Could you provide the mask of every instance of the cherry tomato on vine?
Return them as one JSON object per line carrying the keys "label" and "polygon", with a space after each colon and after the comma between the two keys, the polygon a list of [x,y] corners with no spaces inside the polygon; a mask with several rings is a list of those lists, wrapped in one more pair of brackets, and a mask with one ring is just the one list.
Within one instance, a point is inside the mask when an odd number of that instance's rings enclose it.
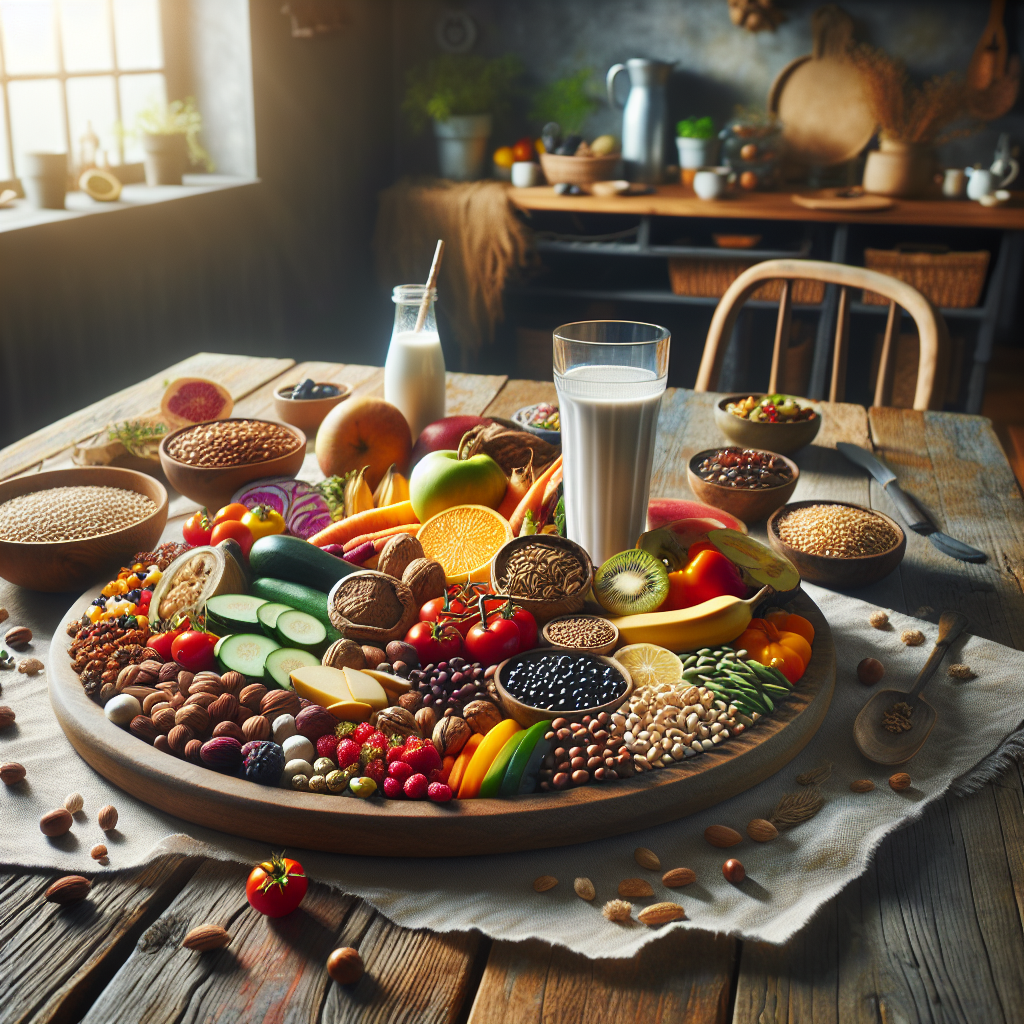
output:
{"label": "cherry tomato on vine", "polygon": [[521,645],[521,637],[519,628],[511,618],[503,618],[499,615],[485,622],[486,612],[484,606],[485,598],[481,597],[479,603],[481,620],[471,627],[466,636],[465,645],[467,653],[471,660],[480,662],[485,667],[490,667],[518,653]]}
{"label": "cherry tomato on vine", "polygon": [[247,878],[246,893],[248,901],[254,909],[268,917],[282,917],[298,907],[307,891],[308,881],[301,864],[293,859],[285,858],[283,853],[272,855],[271,859],[256,866]]}
{"label": "cherry tomato on vine", "polygon": [[179,634],[171,644],[170,652],[173,659],[187,671],[196,672],[213,670],[216,666],[214,651],[218,638],[202,631],[189,629]]}
{"label": "cherry tomato on vine", "polygon": [[203,546],[209,544],[213,525],[210,519],[207,509],[203,508],[195,512],[185,523],[183,527],[183,537],[186,543],[192,546]]}
{"label": "cherry tomato on vine", "polygon": [[436,664],[464,654],[463,637],[454,625],[437,622],[420,621],[412,626],[406,635],[405,642],[414,647],[421,665]]}
{"label": "cherry tomato on vine", "polygon": [[233,502],[221,508],[213,518],[212,522],[214,526],[228,520],[239,521],[250,511],[244,504],[237,502]]}
{"label": "cherry tomato on vine", "polygon": [[243,556],[247,559],[254,540],[252,532],[241,522],[231,519],[222,521],[213,527],[210,539],[210,543],[215,546],[226,539],[234,539],[242,549]]}
{"label": "cherry tomato on vine", "polygon": [[487,616],[489,624],[498,618],[508,619],[515,623],[519,629],[520,635],[520,644],[519,653],[537,647],[538,629],[535,618],[529,611],[518,605],[514,605],[511,601],[507,601],[505,605],[498,611]]}

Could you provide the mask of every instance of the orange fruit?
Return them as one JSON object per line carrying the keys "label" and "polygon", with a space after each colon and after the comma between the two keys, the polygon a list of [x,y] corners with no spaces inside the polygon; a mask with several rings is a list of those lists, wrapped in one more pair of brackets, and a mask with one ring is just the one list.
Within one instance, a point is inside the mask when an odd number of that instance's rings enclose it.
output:
{"label": "orange fruit", "polygon": [[493,509],[480,505],[459,505],[447,509],[430,518],[420,528],[417,535],[427,558],[437,560],[444,568],[448,583],[485,582],[490,580],[490,563],[497,551],[512,538],[511,528],[507,520]]}

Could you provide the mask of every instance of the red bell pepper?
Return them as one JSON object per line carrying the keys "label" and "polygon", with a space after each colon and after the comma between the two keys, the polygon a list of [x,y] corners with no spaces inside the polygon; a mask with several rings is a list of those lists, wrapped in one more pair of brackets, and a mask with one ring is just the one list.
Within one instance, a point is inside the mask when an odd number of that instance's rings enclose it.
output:
{"label": "red bell pepper", "polygon": [[702,549],[697,552],[684,569],[669,574],[669,594],[658,610],[665,611],[689,608],[720,596],[746,597],[747,589],[737,567],[727,558],[717,550]]}

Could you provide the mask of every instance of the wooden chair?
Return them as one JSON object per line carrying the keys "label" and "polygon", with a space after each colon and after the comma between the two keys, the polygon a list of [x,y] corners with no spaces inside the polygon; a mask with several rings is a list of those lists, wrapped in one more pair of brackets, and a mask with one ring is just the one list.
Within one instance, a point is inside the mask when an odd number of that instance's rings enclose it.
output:
{"label": "wooden chair", "polygon": [[928,299],[910,285],[891,276],[863,268],[828,262],[791,259],[761,261],[743,272],[730,286],[718,304],[708,333],[695,387],[697,391],[709,391],[716,385],[725,348],[723,341],[730,338],[742,306],[765,281],[783,280],[768,392],[775,393],[784,375],[792,310],[793,281],[797,279],[815,280],[840,286],[829,401],[842,401],[845,393],[851,290],[867,289],[887,297],[890,301],[873,404],[881,407],[891,401],[895,363],[896,330],[899,321],[898,308],[905,309],[915,321],[919,337],[919,363],[913,409],[921,410],[941,408],[943,396],[939,387],[938,368],[949,349],[948,331],[944,320]]}

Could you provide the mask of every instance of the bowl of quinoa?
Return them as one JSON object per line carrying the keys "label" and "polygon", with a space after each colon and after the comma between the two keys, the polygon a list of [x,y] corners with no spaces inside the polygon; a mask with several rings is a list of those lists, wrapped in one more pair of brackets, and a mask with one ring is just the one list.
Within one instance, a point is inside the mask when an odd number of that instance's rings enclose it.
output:
{"label": "bowl of quinoa", "polygon": [[159,540],[167,521],[168,495],[162,484],[150,476],[132,470],[110,467],[59,470],[23,476],[0,483],[0,576],[17,585],[38,591],[57,592],[82,589],[138,551],[152,549]]}

